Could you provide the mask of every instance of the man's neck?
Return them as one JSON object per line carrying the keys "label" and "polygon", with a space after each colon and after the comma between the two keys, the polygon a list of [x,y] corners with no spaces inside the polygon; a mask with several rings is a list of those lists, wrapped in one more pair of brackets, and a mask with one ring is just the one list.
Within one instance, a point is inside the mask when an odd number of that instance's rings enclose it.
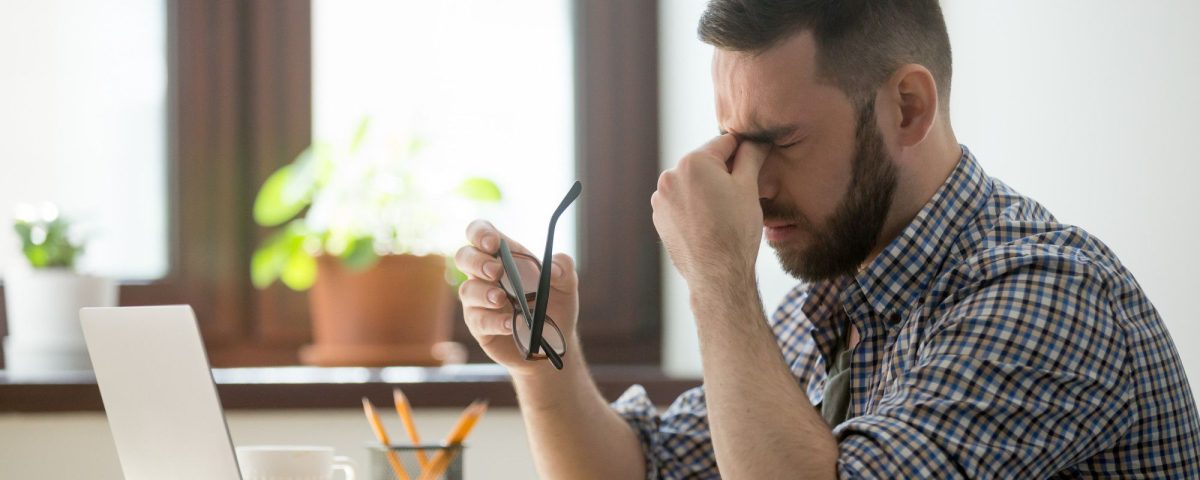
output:
{"label": "man's neck", "polygon": [[897,179],[897,186],[890,211],[877,241],[875,248],[860,267],[865,268],[907,227],[945,182],[957,166],[963,154],[962,149],[948,125],[943,128],[935,128],[921,144],[904,153],[907,157],[898,170]]}

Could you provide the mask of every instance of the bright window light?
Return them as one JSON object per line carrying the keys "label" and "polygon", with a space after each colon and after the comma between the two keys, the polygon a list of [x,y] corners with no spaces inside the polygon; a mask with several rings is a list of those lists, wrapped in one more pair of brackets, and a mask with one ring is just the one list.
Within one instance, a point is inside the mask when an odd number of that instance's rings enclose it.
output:
{"label": "bright window light", "polygon": [[0,4],[0,118],[0,270],[24,261],[11,224],[17,204],[52,202],[81,229],[87,247],[77,266],[82,270],[124,280],[150,280],[164,276],[168,269],[168,221],[166,141],[166,24],[164,0],[126,0],[119,2],[82,2],[70,0],[41,0],[34,2],[9,1]]}
{"label": "bright window light", "polygon": [[[346,142],[361,118],[370,117],[372,137],[397,140],[415,134],[426,144],[423,161],[448,177],[484,176],[499,184],[504,200],[500,206],[476,213],[490,219],[510,236],[540,254],[550,215],[574,180],[573,52],[569,4],[566,0],[457,0],[433,1],[357,0],[314,0],[313,5],[313,53],[314,139]],[[554,249],[575,252],[574,207],[560,220]],[[445,227],[452,242],[463,242],[467,217],[446,211]]]}

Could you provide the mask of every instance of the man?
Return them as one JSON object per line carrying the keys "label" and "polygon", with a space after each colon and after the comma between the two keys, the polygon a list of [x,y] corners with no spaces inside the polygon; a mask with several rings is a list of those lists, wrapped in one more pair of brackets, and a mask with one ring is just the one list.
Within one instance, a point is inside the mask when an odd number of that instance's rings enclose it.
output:
{"label": "man", "polygon": [[[539,470],[547,478],[1042,478],[1051,477],[1200,478],[1200,420],[1176,350],[1156,311],[1112,252],[1084,230],[1059,223],[1044,208],[984,173],[970,151],[959,145],[949,124],[950,47],[941,11],[935,0],[712,0],[700,23],[700,39],[717,47],[712,64],[721,134],[662,174],[652,199],[654,222],[672,262],[687,282],[700,340],[705,386],[685,393],[660,415],[637,386],[609,407],[599,395],[580,354],[567,354],[563,372],[519,356],[509,339],[511,312],[498,285],[501,266],[493,257],[502,234],[485,222],[472,223],[457,265],[471,276],[460,291],[469,327],[489,355],[512,372]],[[786,269],[802,281],[770,319],[764,317],[753,267],[763,233]],[[576,353],[577,279],[571,258],[560,254],[554,258],[550,312]]]}

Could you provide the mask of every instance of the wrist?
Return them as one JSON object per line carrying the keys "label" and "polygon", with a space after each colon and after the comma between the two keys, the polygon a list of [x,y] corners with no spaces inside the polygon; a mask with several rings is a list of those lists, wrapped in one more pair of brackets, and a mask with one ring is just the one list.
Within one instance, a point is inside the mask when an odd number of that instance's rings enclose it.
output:
{"label": "wrist", "polygon": [[523,369],[519,372],[512,372],[512,380],[522,409],[532,411],[548,411],[561,409],[566,405],[576,404],[592,392],[598,392],[584,362],[578,352],[568,351],[568,355],[563,357],[564,367],[561,371],[556,369],[547,361],[530,362],[538,364],[534,368]]}
{"label": "wrist", "polygon": [[736,287],[721,289],[700,289],[691,291],[691,308],[700,339],[702,354],[706,343],[705,339],[728,338],[729,335],[741,335],[747,332],[746,328],[756,324],[765,324],[764,319],[765,314],[755,282],[743,282]]}
{"label": "wrist", "polygon": [[737,305],[747,302],[759,303],[757,279],[752,272],[748,274],[740,274],[728,273],[718,278],[710,278],[689,282],[689,298],[692,308],[697,311],[719,308],[724,310],[726,306]]}

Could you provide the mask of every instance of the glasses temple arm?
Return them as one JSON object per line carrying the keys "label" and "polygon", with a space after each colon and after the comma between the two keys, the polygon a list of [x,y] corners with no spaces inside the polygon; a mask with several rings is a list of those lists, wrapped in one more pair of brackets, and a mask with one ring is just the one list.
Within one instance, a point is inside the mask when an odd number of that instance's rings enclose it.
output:
{"label": "glasses temple arm", "polygon": [[[550,222],[539,281],[533,320],[531,327],[531,339],[538,339],[530,342],[531,354],[536,354],[544,341],[542,334],[543,327],[548,301],[553,254],[553,242],[556,223],[561,215],[580,194],[582,187],[580,182],[576,181],[553,214]],[[554,365],[561,369],[561,359]],[[553,349],[546,349],[549,357]]]}

